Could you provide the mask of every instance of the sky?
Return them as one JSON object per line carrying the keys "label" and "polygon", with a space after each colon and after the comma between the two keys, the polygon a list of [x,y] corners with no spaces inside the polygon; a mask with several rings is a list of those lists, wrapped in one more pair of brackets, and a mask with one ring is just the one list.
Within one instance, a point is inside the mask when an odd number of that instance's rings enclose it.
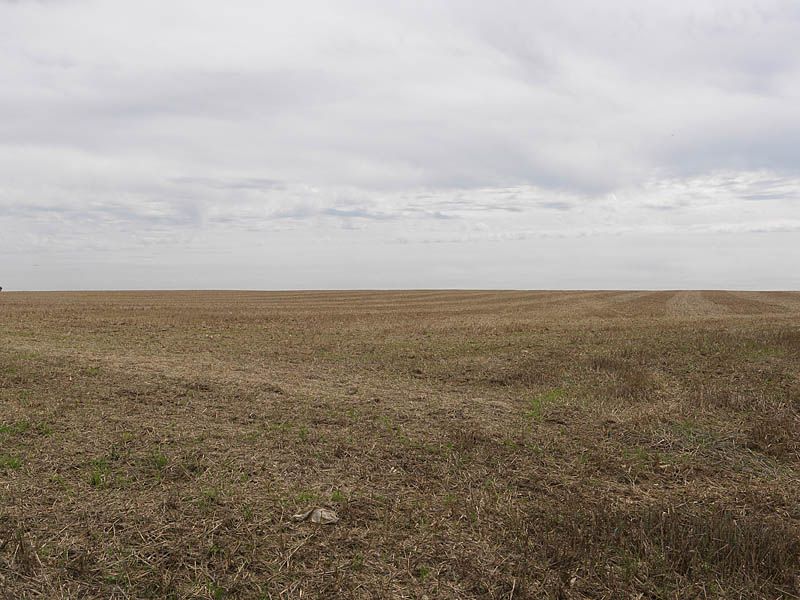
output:
{"label": "sky", "polygon": [[278,289],[377,288],[654,289],[800,289],[800,4],[794,0],[556,1],[471,0],[294,2],[178,0],[0,0],[0,284],[6,289]]}

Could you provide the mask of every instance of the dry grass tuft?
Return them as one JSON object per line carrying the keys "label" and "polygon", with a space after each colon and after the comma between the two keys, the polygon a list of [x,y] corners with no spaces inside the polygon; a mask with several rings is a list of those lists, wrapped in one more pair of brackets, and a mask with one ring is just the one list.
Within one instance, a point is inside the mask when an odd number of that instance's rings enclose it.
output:
{"label": "dry grass tuft", "polygon": [[800,329],[796,328],[789,329],[784,329],[775,334],[772,342],[779,347],[786,349],[788,351],[797,353],[800,352]]}
{"label": "dry grass tuft", "polygon": [[757,417],[750,429],[748,441],[751,448],[779,458],[791,458],[795,460],[800,459],[800,416],[797,412],[789,411],[766,413]]}
{"label": "dry grass tuft", "polygon": [[592,357],[589,362],[589,370],[601,376],[600,382],[603,393],[617,399],[637,401],[647,399],[654,391],[654,384],[643,363],[632,359],[613,356],[603,355]]}

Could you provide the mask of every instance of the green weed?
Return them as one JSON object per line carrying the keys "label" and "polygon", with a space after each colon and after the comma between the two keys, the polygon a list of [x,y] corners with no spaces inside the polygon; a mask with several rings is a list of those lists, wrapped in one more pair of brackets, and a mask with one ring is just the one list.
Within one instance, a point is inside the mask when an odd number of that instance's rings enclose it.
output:
{"label": "green weed", "polygon": [[555,388],[542,394],[540,394],[532,398],[529,403],[529,409],[527,415],[535,421],[540,421],[543,417],[544,412],[546,407],[559,401],[566,393],[563,388]]}
{"label": "green weed", "polygon": [[11,469],[15,470],[20,469],[23,463],[21,458],[16,456],[2,454],[0,457],[0,469]]}

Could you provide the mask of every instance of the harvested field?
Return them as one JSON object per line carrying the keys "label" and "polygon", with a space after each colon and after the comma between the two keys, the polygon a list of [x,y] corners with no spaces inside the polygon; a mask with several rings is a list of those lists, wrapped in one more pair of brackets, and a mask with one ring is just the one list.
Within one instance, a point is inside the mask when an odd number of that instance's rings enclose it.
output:
{"label": "harvested field", "polygon": [[[230,292],[4,293],[0,296],[0,598],[800,598],[800,293],[674,292]],[[316,507],[333,508],[341,521],[325,525],[292,521],[292,515]]]}

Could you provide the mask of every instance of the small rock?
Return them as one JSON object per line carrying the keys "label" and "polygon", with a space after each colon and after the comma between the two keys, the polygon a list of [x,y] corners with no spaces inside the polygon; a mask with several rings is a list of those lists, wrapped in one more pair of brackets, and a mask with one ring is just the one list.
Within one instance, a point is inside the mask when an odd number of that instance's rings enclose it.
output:
{"label": "small rock", "polygon": [[338,522],[340,520],[337,514],[332,510],[324,508],[315,508],[302,513],[297,514],[292,517],[294,521],[304,521],[309,520],[314,523],[323,524],[329,524]]}

